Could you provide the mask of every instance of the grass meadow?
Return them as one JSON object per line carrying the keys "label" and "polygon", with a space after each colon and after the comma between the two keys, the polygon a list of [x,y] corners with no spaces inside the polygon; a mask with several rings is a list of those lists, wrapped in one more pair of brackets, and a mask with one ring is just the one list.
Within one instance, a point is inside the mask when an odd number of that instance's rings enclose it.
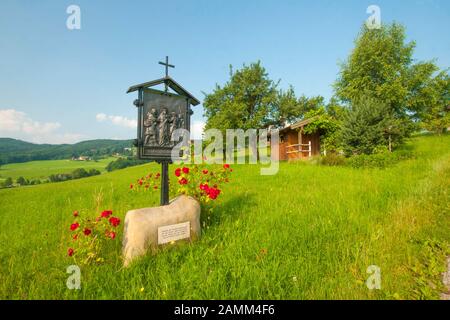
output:
{"label": "grass meadow", "polygon": [[0,168],[0,181],[10,177],[14,180],[21,176],[27,179],[45,179],[52,174],[69,173],[78,168],[83,168],[87,170],[92,169],[96,169],[103,172],[108,164],[117,158],[109,157],[95,161],[84,161],[62,160],[50,160],[34,161],[22,163],[14,163],[2,165]]}
{"label": "grass meadow", "polygon": [[[109,243],[107,261],[104,265],[81,267],[81,290],[69,290],[66,286],[66,268],[74,262],[66,254],[69,241],[69,225],[73,222],[72,211],[79,210],[82,214],[95,216],[103,209],[112,209],[122,220],[129,209],[156,205],[159,200],[159,192],[137,193],[130,191],[129,184],[150,171],[160,170],[157,164],[148,164],[88,178],[59,183],[0,190],[0,299],[437,299],[441,290],[440,275],[445,269],[445,259],[450,241],[450,135],[417,137],[408,142],[416,157],[385,169],[354,169],[347,167],[328,167],[306,162],[281,163],[279,173],[273,176],[261,176],[259,165],[234,165],[231,182],[225,186],[215,211],[210,218],[203,216],[202,236],[195,244],[181,243],[164,247],[157,255],[147,255],[126,269],[122,268],[120,240]],[[365,283],[369,275],[366,271],[371,264],[381,268],[381,290],[369,290]],[[41,176],[52,173],[46,168]]]}

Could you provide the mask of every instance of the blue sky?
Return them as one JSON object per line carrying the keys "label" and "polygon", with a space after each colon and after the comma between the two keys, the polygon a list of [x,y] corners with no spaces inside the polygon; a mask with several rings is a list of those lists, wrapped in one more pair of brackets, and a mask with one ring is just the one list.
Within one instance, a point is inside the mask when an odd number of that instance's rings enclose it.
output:
{"label": "blue sky", "polygon": [[[434,58],[441,69],[450,67],[450,1],[324,1],[284,1],[266,0],[228,1],[210,0],[135,1],[65,1],[1,0],[0,8],[0,137],[13,137],[35,142],[62,143],[98,138],[135,138],[136,109],[132,105],[136,94],[125,94],[130,85],[162,77],[164,69],[156,63],[168,55],[176,68],[170,70],[170,74],[196,97],[203,101],[203,92],[211,92],[216,83],[222,84],[227,80],[230,63],[235,67],[261,60],[273,80],[281,79],[280,87],[294,86],[297,94],[332,96],[331,86],[338,72],[338,61],[344,61],[353,47],[353,42],[363,22],[368,18],[367,7],[372,4],[380,6],[382,23],[396,21],[406,25],[409,40],[414,39],[417,43],[415,54],[416,60],[428,60]],[[77,4],[81,10],[81,30],[70,30],[66,28],[67,6]],[[198,135],[203,119],[202,106],[196,106],[192,120]]]}

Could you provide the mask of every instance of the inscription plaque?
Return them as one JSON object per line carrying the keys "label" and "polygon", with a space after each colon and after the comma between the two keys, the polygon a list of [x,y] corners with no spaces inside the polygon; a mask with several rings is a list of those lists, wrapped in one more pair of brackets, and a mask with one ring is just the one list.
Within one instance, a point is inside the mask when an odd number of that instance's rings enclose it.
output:
{"label": "inscription plaque", "polygon": [[183,239],[190,238],[190,223],[188,220],[188,222],[158,227],[158,244],[163,244]]}

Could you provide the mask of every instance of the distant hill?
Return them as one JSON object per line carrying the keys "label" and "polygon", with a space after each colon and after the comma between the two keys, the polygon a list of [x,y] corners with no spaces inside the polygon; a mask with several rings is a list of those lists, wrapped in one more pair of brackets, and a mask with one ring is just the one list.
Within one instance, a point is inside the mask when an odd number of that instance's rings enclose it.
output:
{"label": "distant hill", "polygon": [[125,148],[132,148],[132,140],[116,140],[102,139],[85,141],[74,144],[63,144],[59,145],[41,144],[36,144],[10,138],[0,138],[0,164],[24,162],[36,160],[47,160],[68,159],[72,157],[84,156],[99,157],[118,153],[123,154]]}

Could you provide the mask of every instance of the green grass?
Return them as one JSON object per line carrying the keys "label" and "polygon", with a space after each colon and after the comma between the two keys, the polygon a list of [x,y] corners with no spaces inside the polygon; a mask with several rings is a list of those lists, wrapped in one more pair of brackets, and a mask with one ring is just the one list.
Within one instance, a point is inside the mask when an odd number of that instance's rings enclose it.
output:
{"label": "green grass", "polygon": [[[95,214],[95,208],[113,210],[121,219],[129,209],[155,205],[158,201],[158,193],[132,193],[128,184],[149,171],[159,169],[155,164],[139,166],[80,180],[5,190],[0,191],[0,298],[9,299],[221,299],[438,299],[440,276],[450,241],[450,187],[450,136],[430,136],[413,138],[410,143],[418,157],[385,169],[359,169],[319,166],[307,163],[282,163],[276,176],[261,176],[257,165],[235,165],[231,183],[226,186],[212,218],[206,219],[201,239],[191,244],[179,244],[161,249],[158,254],[145,256],[126,270],[121,267],[120,242],[110,243],[107,264],[82,268],[81,290],[67,290],[66,285],[66,267],[73,263],[66,255],[69,225],[72,221],[71,212],[75,209]],[[382,290],[368,290],[365,284],[367,267],[374,264],[381,268]],[[260,249],[267,249],[267,254],[261,256]]]}
{"label": "green grass", "polygon": [[22,163],[17,163],[2,165],[0,168],[0,180],[10,177],[14,180],[21,176],[27,179],[45,179],[52,174],[65,173],[69,173],[78,168],[91,169],[96,169],[104,172],[108,163],[116,159],[117,158],[110,157],[109,158],[101,159],[97,161],[83,161],[61,160],[50,160],[34,161]]}

